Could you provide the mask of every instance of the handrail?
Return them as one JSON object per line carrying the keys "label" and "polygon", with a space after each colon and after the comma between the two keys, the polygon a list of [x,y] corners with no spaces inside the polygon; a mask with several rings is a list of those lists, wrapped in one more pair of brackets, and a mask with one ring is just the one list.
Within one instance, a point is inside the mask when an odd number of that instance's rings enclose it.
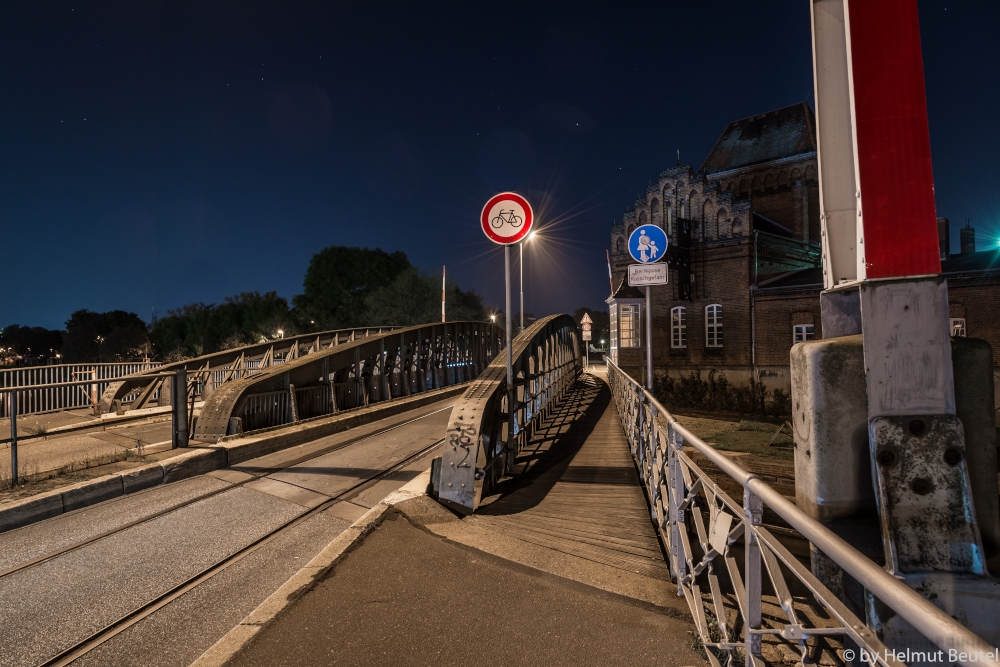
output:
{"label": "handrail", "polygon": [[[299,347],[309,343],[309,348],[302,356],[371,336],[396,330],[400,327],[357,327],[352,328],[301,334],[219,351],[193,358],[161,365],[155,370],[172,371],[183,367],[190,377],[196,378],[194,389],[198,398],[207,398],[207,394],[218,386],[259,372],[267,368],[299,358]],[[99,409],[103,412],[111,411],[115,401],[126,402],[128,397],[136,397],[129,409],[140,409],[160,392],[159,384],[150,384],[148,372],[138,372],[117,379],[107,386],[101,397]],[[281,359],[276,358],[279,353],[283,355]]]}
{"label": "handrail", "polygon": [[[84,363],[21,367],[0,369],[0,389],[18,388],[20,392],[20,415],[47,413],[75,408],[94,407],[99,395],[110,384],[125,376],[146,372],[154,372],[161,364],[157,362],[118,362],[114,363]],[[9,406],[4,397],[0,395],[0,418],[9,417]],[[90,386],[90,392],[72,388],[75,381],[77,387]]]}
{"label": "handrail", "polygon": [[453,410],[446,434],[446,445],[441,459],[435,459],[432,469],[432,487],[440,502],[464,514],[472,513],[503,474],[510,470],[518,453],[527,442],[534,428],[548,412],[548,408],[572,385],[582,370],[582,354],[575,321],[569,315],[551,315],[536,321],[512,341],[511,357],[514,382],[513,410],[514,433],[508,433],[509,394],[506,374],[507,352],[502,351],[468,389]]}
{"label": "handrail", "polygon": [[[481,322],[449,322],[412,326],[343,342],[279,364],[261,369],[212,389],[207,395],[194,429],[194,439],[217,443],[221,438],[368,405],[377,402],[470,381],[496,356],[504,334],[497,325]],[[323,399],[300,405],[297,396],[307,389],[316,389]],[[274,397],[262,402],[259,398],[264,393]]]}
{"label": "handrail", "polygon": [[[967,659],[954,661],[964,665],[997,665],[996,649],[799,508],[780,493],[686,429],[644,388],[608,359],[608,377],[626,434],[650,496],[654,521],[667,546],[672,574],[690,607],[712,665],[720,665],[711,648],[733,660],[733,649],[743,648],[749,664],[761,655],[761,635],[772,634],[797,644],[806,658],[806,639],[815,636],[849,636],[879,664],[888,666],[901,664],[889,648],[762,525],[763,507],[767,507],[930,641],[950,655],[965,655]],[[797,613],[777,561],[795,575],[842,627],[809,629]],[[736,625],[728,624],[718,580],[711,570],[720,558],[733,582],[746,637],[742,643],[729,639],[726,631]],[[778,630],[764,629],[761,622],[762,559],[788,623]],[[736,503],[709,478],[682,449],[687,444],[744,488],[743,504]],[[746,555],[742,577],[729,550],[742,536]],[[712,604],[703,601],[698,580],[701,573],[708,572]],[[712,637],[705,612],[716,618],[722,637]],[[706,533],[700,505],[709,507],[711,522]],[[701,547],[702,557],[697,560],[690,544]],[[721,541],[715,528],[719,526],[727,533]]]}

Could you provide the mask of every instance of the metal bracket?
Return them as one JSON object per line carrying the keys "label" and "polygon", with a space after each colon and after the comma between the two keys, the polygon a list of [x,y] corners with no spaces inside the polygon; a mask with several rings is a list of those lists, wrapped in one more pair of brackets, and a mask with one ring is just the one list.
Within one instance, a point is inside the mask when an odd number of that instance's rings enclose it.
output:
{"label": "metal bracket", "polygon": [[894,575],[932,570],[985,574],[984,554],[976,523],[966,462],[963,425],[955,415],[913,415],[875,418],[870,425],[873,467],[887,563]]}

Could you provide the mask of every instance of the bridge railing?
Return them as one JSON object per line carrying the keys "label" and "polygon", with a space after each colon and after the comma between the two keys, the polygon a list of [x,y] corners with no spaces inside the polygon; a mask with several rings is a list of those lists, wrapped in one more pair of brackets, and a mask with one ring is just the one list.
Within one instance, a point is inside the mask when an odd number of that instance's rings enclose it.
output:
{"label": "bridge railing", "polygon": [[[452,411],[443,456],[432,465],[432,486],[439,501],[463,513],[471,513],[478,507],[482,499],[513,464],[517,455],[549,408],[574,382],[582,370],[582,350],[575,321],[569,315],[553,315],[538,320],[512,340],[513,406],[508,405],[509,394],[506,375],[507,351],[501,352],[469,388]],[[508,412],[514,410],[513,433],[509,433]]]}
{"label": "bridge railing", "polygon": [[[47,365],[0,370],[0,389],[20,388],[18,411],[19,415],[44,413],[76,408],[96,406],[103,392],[117,379],[134,374],[154,371],[162,365],[158,362],[123,362],[119,363],[92,363]],[[8,392],[0,391],[0,418],[9,418]],[[84,380],[91,380],[91,384],[71,386],[36,388],[36,386],[78,382]]]}
{"label": "bridge railing", "polygon": [[[606,364],[613,397],[651,505],[652,518],[667,548],[672,580],[688,604],[712,665],[760,664],[762,636],[772,635],[797,648],[806,664],[809,638],[824,636],[848,638],[867,652],[870,664],[903,665],[881,641],[874,630],[866,625],[762,524],[765,506],[856,580],[881,603],[889,607],[947,656],[955,650],[960,665],[997,664],[996,649],[804,512],[791,501],[687,430],[646,390],[609,360]],[[797,604],[785,577],[791,575],[830,619],[831,627],[813,627]],[[685,446],[702,455],[744,489],[741,503],[733,499],[693,461]],[[773,594],[788,622],[762,624],[763,590]]]}
{"label": "bridge railing", "polygon": [[[186,371],[189,383],[189,396],[195,400],[204,400],[217,388],[229,382],[245,378],[273,367],[319,351],[397,329],[399,327],[360,327],[291,336],[217,352],[190,359],[159,365],[156,372],[175,371],[183,367]],[[100,412],[109,412],[115,409],[136,410],[148,407],[153,400],[160,406],[169,404],[171,378],[150,377],[148,373],[139,372],[122,378],[117,382],[107,384],[100,399]]]}
{"label": "bridge railing", "polygon": [[449,322],[416,326],[362,336],[352,336],[352,340],[319,347],[303,357],[285,359],[283,363],[255,369],[253,373],[229,381],[207,393],[192,436],[197,440],[215,442],[225,437],[277,426],[470,381],[476,377],[499,352],[504,334],[496,325],[480,322]]}

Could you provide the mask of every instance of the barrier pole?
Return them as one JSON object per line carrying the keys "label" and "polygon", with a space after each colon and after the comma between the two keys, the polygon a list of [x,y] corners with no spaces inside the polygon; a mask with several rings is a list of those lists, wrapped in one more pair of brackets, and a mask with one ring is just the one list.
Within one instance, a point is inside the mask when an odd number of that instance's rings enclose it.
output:
{"label": "barrier pole", "polygon": [[11,441],[10,445],[11,453],[11,487],[17,486],[18,480],[17,427],[16,421],[18,409],[17,406],[17,391],[9,391],[9,410],[11,429]]}

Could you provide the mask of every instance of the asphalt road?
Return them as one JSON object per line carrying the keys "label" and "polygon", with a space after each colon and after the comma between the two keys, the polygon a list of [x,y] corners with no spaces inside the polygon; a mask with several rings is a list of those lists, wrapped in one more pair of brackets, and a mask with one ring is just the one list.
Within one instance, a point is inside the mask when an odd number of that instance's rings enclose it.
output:
{"label": "asphalt road", "polygon": [[[0,578],[0,667],[30,667],[43,662],[225,558],[241,550],[288,521],[442,438],[454,398],[252,461],[240,466],[120,498],[0,535],[0,573],[111,530],[117,532]],[[117,635],[73,664],[85,665],[186,666],[219,639],[368,508],[429,466],[430,452],[375,485],[303,521],[202,584]],[[402,424],[399,428],[353,442],[385,428]],[[433,414],[411,423],[405,422],[436,410]],[[155,518],[124,528],[129,523],[150,517]]]}

